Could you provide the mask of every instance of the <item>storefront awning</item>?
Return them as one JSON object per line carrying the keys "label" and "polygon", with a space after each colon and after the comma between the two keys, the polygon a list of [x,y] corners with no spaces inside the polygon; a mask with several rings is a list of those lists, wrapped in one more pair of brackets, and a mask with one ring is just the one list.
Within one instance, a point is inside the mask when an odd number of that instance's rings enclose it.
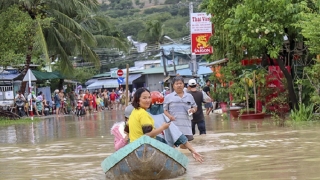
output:
{"label": "storefront awning", "polygon": [[[128,84],[131,85],[132,84],[134,80],[139,79],[137,78],[141,77],[141,74],[131,74],[130,76],[129,74],[128,80],[129,78]],[[123,82],[126,83],[126,80]]]}
{"label": "storefront awning", "polygon": [[37,80],[44,80],[59,79],[64,79],[64,77],[58,72],[44,72],[33,70],[32,71],[32,72]]}

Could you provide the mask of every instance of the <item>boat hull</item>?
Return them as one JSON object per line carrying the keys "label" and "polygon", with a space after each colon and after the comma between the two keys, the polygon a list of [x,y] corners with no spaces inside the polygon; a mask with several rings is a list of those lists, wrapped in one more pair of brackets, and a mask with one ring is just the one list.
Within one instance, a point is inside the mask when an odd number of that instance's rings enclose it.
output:
{"label": "boat hull", "polygon": [[[147,136],[143,136],[141,140],[141,138],[132,143],[129,144],[118,151],[111,155],[102,162],[102,166],[104,170],[107,179],[122,180],[138,180],[165,179],[174,178],[183,175],[186,171],[186,167],[188,160],[186,156],[180,152],[169,146],[165,144]],[[132,151],[122,158],[117,157],[124,153],[129,152],[127,151]],[[137,141],[139,141],[138,145],[134,143]],[[107,169],[105,165],[109,166]]]}

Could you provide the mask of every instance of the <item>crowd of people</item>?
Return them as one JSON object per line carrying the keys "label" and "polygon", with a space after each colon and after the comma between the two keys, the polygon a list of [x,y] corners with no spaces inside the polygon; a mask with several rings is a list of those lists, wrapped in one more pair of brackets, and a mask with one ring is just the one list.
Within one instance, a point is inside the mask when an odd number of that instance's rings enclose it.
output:
{"label": "crowd of people", "polygon": [[[92,92],[88,90],[79,90],[77,93],[74,89],[70,88],[71,90],[67,92],[63,89],[56,89],[52,95],[50,103],[46,97],[40,90],[36,95],[34,91],[30,92],[26,98],[20,91],[16,92],[15,101],[16,102],[24,102],[23,108],[25,115],[29,115],[30,109],[30,105],[32,106],[34,114],[38,116],[42,116],[50,114],[57,114],[55,115],[64,114],[75,113],[76,109],[79,104],[78,102],[81,101],[84,108],[85,113],[92,113],[99,112],[105,109],[110,110],[125,110],[125,101],[131,102],[136,91],[134,87],[131,93],[129,89],[126,95],[126,90],[121,87],[120,88],[116,88],[109,91],[108,89],[99,89]],[[210,95],[210,82],[211,81],[207,80],[206,85],[203,89],[204,95]],[[211,112],[212,108],[212,102],[205,103],[206,111],[207,116]],[[168,96],[172,93],[168,87],[165,87],[162,93],[164,97]],[[196,84],[195,90],[199,91],[199,84]],[[15,110],[17,114],[17,103]],[[186,89],[184,87],[184,92]]]}
{"label": "crowd of people", "polygon": [[115,88],[110,91],[107,89],[101,89],[91,92],[88,90],[84,90],[86,91],[81,90],[77,93],[73,90],[68,93],[64,93],[63,90],[55,90],[54,98],[53,99],[54,105],[56,109],[55,112],[57,115],[65,112],[65,103],[66,103],[64,99],[69,99],[71,109],[71,113],[76,113],[76,107],[80,104],[77,102],[82,101],[81,105],[84,107],[85,113],[92,113],[99,112],[105,109],[110,110],[125,110],[126,97],[129,102],[132,95],[135,91],[135,88],[132,93],[128,89],[128,93],[126,96],[126,91],[121,87],[119,88]]}
{"label": "crowd of people", "polygon": [[65,89],[57,89],[53,92],[50,103],[49,102],[41,91],[36,95],[34,91],[30,92],[26,97],[19,91],[16,92],[15,101],[15,107],[17,107],[17,102],[23,102],[24,110],[25,115],[29,115],[30,109],[30,105],[31,103],[34,114],[38,116],[42,116],[50,114],[54,114],[58,115],[63,114],[75,113],[76,109],[79,104],[78,102],[81,101],[85,112],[90,114],[92,113],[99,112],[105,109],[112,110],[124,110],[125,106],[126,98],[130,101],[135,91],[135,88],[131,93],[128,89],[128,93],[126,96],[126,91],[121,87],[110,90],[106,89],[101,90],[101,89],[91,92],[88,90],[79,90],[77,93],[73,88],[68,92],[65,91]]}
{"label": "crowd of people", "polygon": [[[194,139],[195,132],[195,128],[197,125],[200,135],[206,135],[206,129],[202,104],[205,103],[212,103],[212,99],[211,99],[208,91],[204,91],[198,90],[198,86],[196,80],[194,79],[189,80],[187,89],[185,86],[183,77],[179,76],[173,78],[173,91],[167,94],[168,88],[163,91],[164,99],[163,106],[163,110],[166,120],[158,119],[147,110],[152,106],[152,100],[150,91],[145,88],[141,88],[137,89],[133,97],[132,104],[125,108],[125,121],[123,122],[117,123],[113,126],[111,131],[115,138],[115,149],[117,150],[123,147],[128,143],[132,142],[140,138],[141,136],[146,135],[153,137],[162,142],[175,147],[178,147],[189,150],[197,161],[203,162],[203,158],[192,146],[190,142]],[[165,138],[160,134],[170,134],[177,137],[169,140]],[[164,122],[160,125],[158,121]],[[208,80],[206,85],[210,85]],[[169,133],[165,131],[170,131]]]}
{"label": "crowd of people", "polygon": [[[43,116],[48,114],[49,112],[49,105],[47,100],[44,95],[41,91],[36,95],[34,91],[30,92],[27,97],[27,98],[20,92],[22,91],[17,91],[19,92],[16,92],[15,100],[15,104],[18,106],[20,106],[18,103],[18,102],[22,102],[23,110],[23,114],[25,115],[29,115],[30,109],[30,107],[31,105],[33,110],[37,116]],[[18,109],[16,106],[15,111],[17,114]]]}

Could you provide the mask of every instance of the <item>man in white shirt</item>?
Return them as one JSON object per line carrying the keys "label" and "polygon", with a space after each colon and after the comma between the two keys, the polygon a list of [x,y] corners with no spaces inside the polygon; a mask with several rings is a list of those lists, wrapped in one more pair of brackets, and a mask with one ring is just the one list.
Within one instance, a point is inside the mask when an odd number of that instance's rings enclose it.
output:
{"label": "man in white shirt", "polygon": [[15,100],[20,99],[23,101],[25,101],[26,100],[24,96],[21,92],[22,91],[18,91],[18,92],[15,97]]}
{"label": "man in white shirt", "polygon": [[15,102],[14,106],[16,107],[15,111],[17,114],[17,108],[18,108],[16,104],[17,101],[21,101],[25,102],[26,100],[24,96],[21,92],[22,91],[18,91],[18,93],[16,95],[14,100]]}

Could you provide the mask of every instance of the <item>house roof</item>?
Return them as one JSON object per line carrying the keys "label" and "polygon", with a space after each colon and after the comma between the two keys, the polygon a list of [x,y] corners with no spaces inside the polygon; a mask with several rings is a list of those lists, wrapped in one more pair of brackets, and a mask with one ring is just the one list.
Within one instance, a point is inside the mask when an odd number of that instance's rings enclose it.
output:
{"label": "house roof", "polygon": [[20,74],[13,74],[1,73],[0,76],[0,81],[11,81],[16,79],[19,75]]}
{"label": "house roof", "polygon": [[110,77],[111,75],[111,73],[109,72],[104,72],[106,73],[98,74],[92,77],[93,78],[107,77]]}

